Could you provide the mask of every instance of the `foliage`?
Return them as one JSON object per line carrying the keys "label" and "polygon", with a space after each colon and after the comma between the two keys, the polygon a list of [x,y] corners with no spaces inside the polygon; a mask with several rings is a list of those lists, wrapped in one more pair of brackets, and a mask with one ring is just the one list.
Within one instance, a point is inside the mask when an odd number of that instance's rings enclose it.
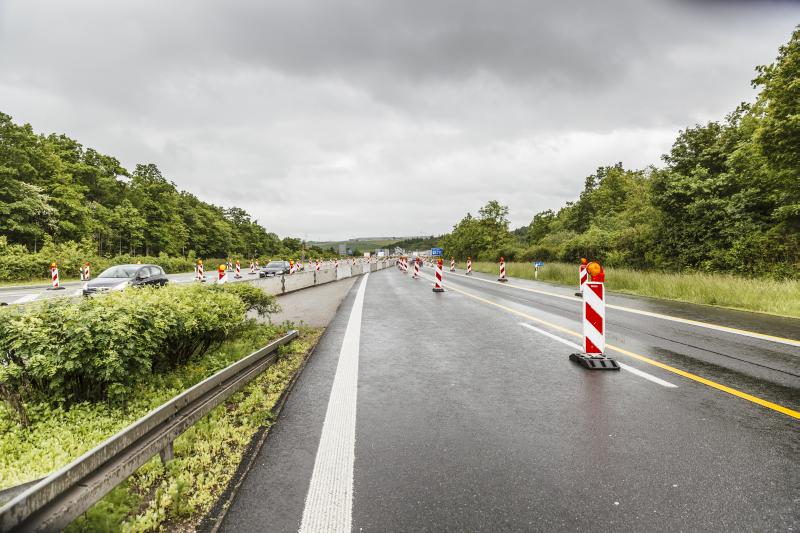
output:
{"label": "foliage", "polygon": [[[257,429],[272,423],[270,410],[320,335],[320,329],[300,328],[300,339],[281,349],[279,362],[176,440],[174,461],[163,467],[157,458],[143,466],[130,478],[106,496],[70,527],[69,531],[134,531],[157,530],[166,522],[194,522],[215,502],[235,471],[244,450]],[[279,326],[249,322],[221,346],[174,370],[149,376],[147,380],[133,385],[125,407],[102,402],[52,407],[46,402],[28,405],[32,423],[27,428],[19,425],[14,414],[0,404],[0,489],[41,477],[59,468],[181,392],[284,334],[293,326],[289,323]]]}
{"label": "foliage", "polygon": [[[642,271],[623,268],[607,267],[605,286],[611,291],[700,304],[712,305],[800,318],[800,281],[745,278],[725,273],[670,273]],[[535,270],[532,263],[506,263],[507,275],[514,278],[544,281],[577,287],[578,277],[577,265],[573,263],[546,262],[539,270],[538,277],[534,275]],[[498,264],[494,262],[473,262],[473,271],[498,275]],[[731,287],[737,287],[732,292]]]}
{"label": "foliage", "polygon": [[273,295],[267,293],[259,287],[246,283],[230,283],[221,285],[212,285],[208,286],[209,290],[215,291],[219,291],[237,296],[241,301],[245,303],[247,311],[255,311],[258,315],[262,316],[279,312],[281,308],[276,299]]}
{"label": "foliage", "polygon": [[83,401],[109,400],[117,404],[125,399],[134,384],[147,379],[153,374],[177,368],[221,342],[242,326],[248,308],[269,313],[277,306],[271,298],[260,298],[250,290],[227,288],[223,290],[196,285],[187,287],[134,288],[72,303],[63,299],[50,300],[27,308],[4,309],[0,314],[0,397],[18,412],[24,421],[26,402],[45,401],[52,405],[69,405]]}
{"label": "foliage", "polygon": [[548,210],[536,214],[526,230],[518,229],[511,233],[502,227],[508,211],[494,201],[481,209],[479,219],[467,214],[442,241],[447,256],[495,261],[501,256],[512,259],[574,262],[583,257],[601,260],[608,266],[677,271],[721,272],[776,278],[800,278],[800,30],[798,26],[773,65],[758,67],[754,85],[762,89],[754,104],[742,104],[721,122],[712,122],[681,130],[669,153],[663,156],[665,167],[628,170],[620,163],[599,168],[587,178],[578,199],[556,211]]}
{"label": "foliage", "polygon": [[191,250],[201,257],[225,257],[231,255],[244,257],[288,255],[300,249],[298,239],[280,240],[276,234],[267,231],[239,207],[224,208],[203,202],[189,193],[178,191],[174,183],[165,178],[154,164],[138,164],[132,173],[122,167],[117,159],[96,152],[63,135],[37,135],[29,124],[16,125],[10,116],[0,113],[0,233],[12,244],[18,244],[33,252],[37,252],[48,237],[55,243],[89,242],[92,253],[84,257],[120,255],[158,256],[163,253],[172,256],[187,256]]}

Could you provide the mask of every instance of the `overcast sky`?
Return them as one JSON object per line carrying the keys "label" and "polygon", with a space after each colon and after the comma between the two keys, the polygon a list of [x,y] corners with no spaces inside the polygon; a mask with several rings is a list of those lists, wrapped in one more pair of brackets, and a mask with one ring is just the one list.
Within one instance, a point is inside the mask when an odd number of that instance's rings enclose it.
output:
{"label": "overcast sky", "polygon": [[116,157],[131,171],[138,162],[153,162],[180,187],[213,204],[244,207],[267,228],[280,234],[320,240],[365,236],[401,236],[447,232],[467,211],[474,212],[490,198],[510,206],[513,227],[528,223],[534,213],[576,198],[586,177],[599,166],[621,161],[633,169],[659,162],[680,128],[721,117],[755,94],[750,86],[754,65],[772,62],[800,18],[800,3],[655,1],[350,0],[222,1],[71,1],[0,0],[0,110],[40,132],[63,132],[85,145]]}

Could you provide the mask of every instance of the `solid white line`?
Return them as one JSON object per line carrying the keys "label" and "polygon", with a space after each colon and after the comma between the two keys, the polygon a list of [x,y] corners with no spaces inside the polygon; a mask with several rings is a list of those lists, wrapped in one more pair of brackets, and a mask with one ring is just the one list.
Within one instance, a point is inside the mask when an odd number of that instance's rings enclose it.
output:
{"label": "solid white line", "polygon": [[362,314],[365,290],[369,273],[363,277],[355,298],[343,340],[312,475],[306,499],[299,532],[350,532],[352,527],[353,483],[359,349]]}
{"label": "solid white line", "polygon": [[[619,363],[620,367],[624,370],[628,371],[638,376],[657,384],[669,388],[677,388],[677,385],[664,380],[624,363]],[[581,352],[583,351],[583,348],[576,344],[546,331],[526,323],[521,322],[518,324],[564,344]]]}
{"label": "solid white line", "polygon": [[[800,340],[793,339],[769,335],[730,327],[671,316],[607,303],[606,308],[640,315],[694,326],[748,337],[773,342],[800,347]],[[555,293],[507,283],[502,283],[477,277],[468,276],[461,274],[453,273],[453,275],[507,287],[572,301],[581,302],[582,298]]]}
{"label": "solid white line", "polygon": [[35,293],[31,294],[27,294],[24,296],[10,303],[15,304],[19,304],[28,303],[33,301],[37,299],[39,295],[39,293]]}

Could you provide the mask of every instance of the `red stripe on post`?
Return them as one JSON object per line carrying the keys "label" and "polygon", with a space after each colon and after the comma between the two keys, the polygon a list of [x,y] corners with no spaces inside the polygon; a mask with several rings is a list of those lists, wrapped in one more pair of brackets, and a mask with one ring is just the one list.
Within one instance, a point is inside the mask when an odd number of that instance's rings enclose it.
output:
{"label": "red stripe on post", "polygon": [[601,284],[597,283],[593,283],[591,284],[587,284],[588,287],[602,300],[603,300],[603,289]]}
{"label": "red stripe on post", "polygon": [[603,317],[598,314],[587,302],[585,305],[585,319],[601,334],[603,334]]}
{"label": "red stripe on post", "polygon": [[588,337],[584,337],[585,343],[585,352],[588,354],[598,354],[602,353],[592,342]]}

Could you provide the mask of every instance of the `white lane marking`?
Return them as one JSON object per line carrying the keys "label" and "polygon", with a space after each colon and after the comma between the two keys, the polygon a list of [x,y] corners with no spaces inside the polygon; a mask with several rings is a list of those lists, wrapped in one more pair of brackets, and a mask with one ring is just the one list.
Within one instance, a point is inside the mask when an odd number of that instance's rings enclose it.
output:
{"label": "white lane marking", "polygon": [[[624,363],[619,363],[621,368],[647,380],[662,386],[669,388],[677,388],[677,385],[650,374]],[[526,323],[521,322],[518,324],[564,344],[581,352],[583,351],[583,348],[576,344],[546,331]]]}
{"label": "white lane marking", "polygon": [[[607,303],[606,308],[608,308],[630,313],[699,327],[748,337],[793,346],[800,347],[800,340],[793,339],[769,335],[730,327],[671,316]],[[567,300],[582,302],[581,298],[521,286],[508,283],[502,283],[477,277],[473,277],[455,273],[451,274],[466,278],[495,284],[503,286]]]}
{"label": "white lane marking", "polygon": [[315,463],[306,499],[299,532],[350,532],[352,527],[353,483],[359,349],[362,314],[365,290],[369,273],[363,277],[355,298],[344,336],[317,452]]}
{"label": "white lane marking", "polygon": [[40,294],[38,293],[35,293],[31,294],[27,294],[24,296],[10,303],[15,304],[19,304],[28,303],[33,301],[37,299]]}

